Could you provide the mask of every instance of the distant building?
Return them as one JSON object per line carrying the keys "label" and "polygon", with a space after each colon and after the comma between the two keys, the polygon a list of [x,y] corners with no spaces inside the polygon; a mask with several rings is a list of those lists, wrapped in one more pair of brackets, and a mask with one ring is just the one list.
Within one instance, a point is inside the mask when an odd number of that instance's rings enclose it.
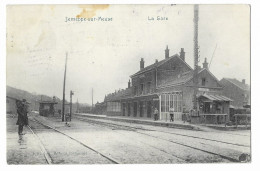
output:
{"label": "distant building", "polygon": [[8,114],[12,114],[16,115],[17,113],[16,100],[18,99],[8,96],[6,96],[6,113]]}
{"label": "distant building", "polygon": [[55,108],[54,105],[59,103],[55,102],[57,101],[40,101],[39,104],[40,104],[39,107],[39,113],[42,117],[43,116],[47,117],[51,115],[52,116],[54,116],[55,112]]}
{"label": "distant building", "polygon": [[[116,115],[129,117],[148,118],[152,118],[154,109],[157,108],[159,111],[159,119],[164,120],[169,119],[169,109],[173,107],[175,112],[174,119],[177,120],[182,120],[182,112],[189,112],[193,107],[193,95],[194,91],[193,80],[193,75],[194,71],[185,61],[185,53],[183,48],[181,48],[180,54],[176,54],[170,57],[168,45],[165,51],[165,57],[162,61],[155,60],[154,64],[144,67],[145,60],[142,57],[140,61],[140,70],[131,76],[131,81],[128,82],[128,88],[109,94],[105,97],[105,101],[107,109],[107,115]],[[231,99],[221,95],[222,87],[218,80],[208,69],[208,64],[206,59],[202,66],[204,67],[199,69],[198,78],[199,81],[197,98],[199,99],[197,106],[200,110],[200,114],[222,113],[228,115],[229,111],[229,102]]]}
{"label": "distant building", "polygon": [[102,114],[106,112],[106,106],[105,102],[100,102],[102,103],[97,102],[94,106],[93,110],[92,108],[92,113],[97,114]]}
{"label": "distant building", "polygon": [[236,80],[238,79],[224,78],[219,82],[223,85],[223,94],[228,97],[234,100],[230,103],[235,107],[233,108],[243,108],[243,106],[250,105],[250,87],[249,85],[245,83],[245,79],[244,79],[241,81]]}

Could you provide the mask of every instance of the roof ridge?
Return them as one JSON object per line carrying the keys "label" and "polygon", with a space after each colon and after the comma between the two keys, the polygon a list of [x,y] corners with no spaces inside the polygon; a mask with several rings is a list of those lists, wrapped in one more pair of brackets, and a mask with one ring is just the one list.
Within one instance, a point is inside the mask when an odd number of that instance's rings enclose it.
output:
{"label": "roof ridge", "polygon": [[[239,85],[238,85],[232,81],[230,80],[235,80],[242,84],[240,81],[235,78],[223,78],[225,79],[236,86],[244,90],[248,90],[247,89],[242,87]],[[250,86],[246,84],[245,84],[245,86]]]}
{"label": "roof ridge", "polygon": [[[135,73],[130,76],[131,77],[135,76],[144,72],[146,72],[154,68],[156,68],[160,66],[166,62],[174,58],[178,58],[184,62],[190,69],[192,69],[186,62],[181,59],[177,53],[168,58],[162,59],[162,60],[147,66],[141,70]],[[151,67],[148,69],[146,68]],[[154,65],[156,66],[153,66]]]}

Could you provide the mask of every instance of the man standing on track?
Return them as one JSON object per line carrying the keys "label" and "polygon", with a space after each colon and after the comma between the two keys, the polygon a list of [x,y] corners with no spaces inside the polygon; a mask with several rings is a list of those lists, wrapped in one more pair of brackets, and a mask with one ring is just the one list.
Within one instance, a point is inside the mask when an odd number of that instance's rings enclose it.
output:
{"label": "man standing on track", "polygon": [[16,103],[17,107],[18,119],[16,125],[18,125],[18,133],[19,135],[23,135],[23,127],[24,125],[28,125],[28,118],[27,114],[28,112],[28,108],[27,103],[25,99],[22,100],[24,101],[17,100]]}

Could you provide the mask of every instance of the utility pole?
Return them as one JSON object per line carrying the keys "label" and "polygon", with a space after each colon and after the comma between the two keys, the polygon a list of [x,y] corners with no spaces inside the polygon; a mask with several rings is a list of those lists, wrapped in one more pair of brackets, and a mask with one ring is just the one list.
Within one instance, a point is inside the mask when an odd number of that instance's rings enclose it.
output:
{"label": "utility pole", "polygon": [[93,87],[92,89],[92,104],[91,113],[93,109]]}
{"label": "utility pole", "polygon": [[77,113],[79,113],[79,107],[78,98],[77,100],[77,111],[76,109]]}
{"label": "utility pole", "polygon": [[65,90],[66,76],[67,62],[67,58],[68,54],[66,51],[65,69],[64,74],[63,90],[63,94],[62,109],[62,122],[64,122],[65,110]]}
{"label": "utility pole", "polygon": [[193,109],[196,115],[198,114],[197,104],[197,100],[198,84],[198,67],[199,55],[198,38],[198,30],[199,12],[199,7],[198,5],[194,5],[194,37],[194,65],[193,82],[194,89],[193,100]]}
{"label": "utility pole", "polygon": [[210,61],[208,69],[209,68],[210,68],[211,63],[215,53],[217,47],[217,43],[215,47],[215,48]]}
{"label": "utility pole", "polygon": [[70,94],[70,120],[71,122],[72,110],[72,95],[74,95],[74,93],[71,89]]}

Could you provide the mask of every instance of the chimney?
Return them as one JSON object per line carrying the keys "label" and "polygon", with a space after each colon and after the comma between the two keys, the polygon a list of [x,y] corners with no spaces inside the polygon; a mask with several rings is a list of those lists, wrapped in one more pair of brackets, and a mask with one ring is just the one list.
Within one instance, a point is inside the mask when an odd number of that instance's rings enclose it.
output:
{"label": "chimney", "polygon": [[245,79],[242,79],[242,83],[245,84]]}
{"label": "chimney", "polygon": [[129,89],[131,84],[130,79],[129,78],[128,87]]}
{"label": "chimney", "polygon": [[203,64],[203,68],[209,69],[208,68],[208,64],[207,59],[206,57]]}
{"label": "chimney", "polygon": [[184,62],[185,60],[185,55],[184,48],[181,48],[180,57]]}
{"label": "chimney", "polygon": [[140,70],[144,69],[144,60],[145,59],[141,58],[140,65]]}
{"label": "chimney", "polygon": [[168,59],[169,57],[169,53],[168,44],[165,50],[165,59]]}
{"label": "chimney", "polygon": [[156,58],[155,63],[158,63],[158,59],[157,60]]}

